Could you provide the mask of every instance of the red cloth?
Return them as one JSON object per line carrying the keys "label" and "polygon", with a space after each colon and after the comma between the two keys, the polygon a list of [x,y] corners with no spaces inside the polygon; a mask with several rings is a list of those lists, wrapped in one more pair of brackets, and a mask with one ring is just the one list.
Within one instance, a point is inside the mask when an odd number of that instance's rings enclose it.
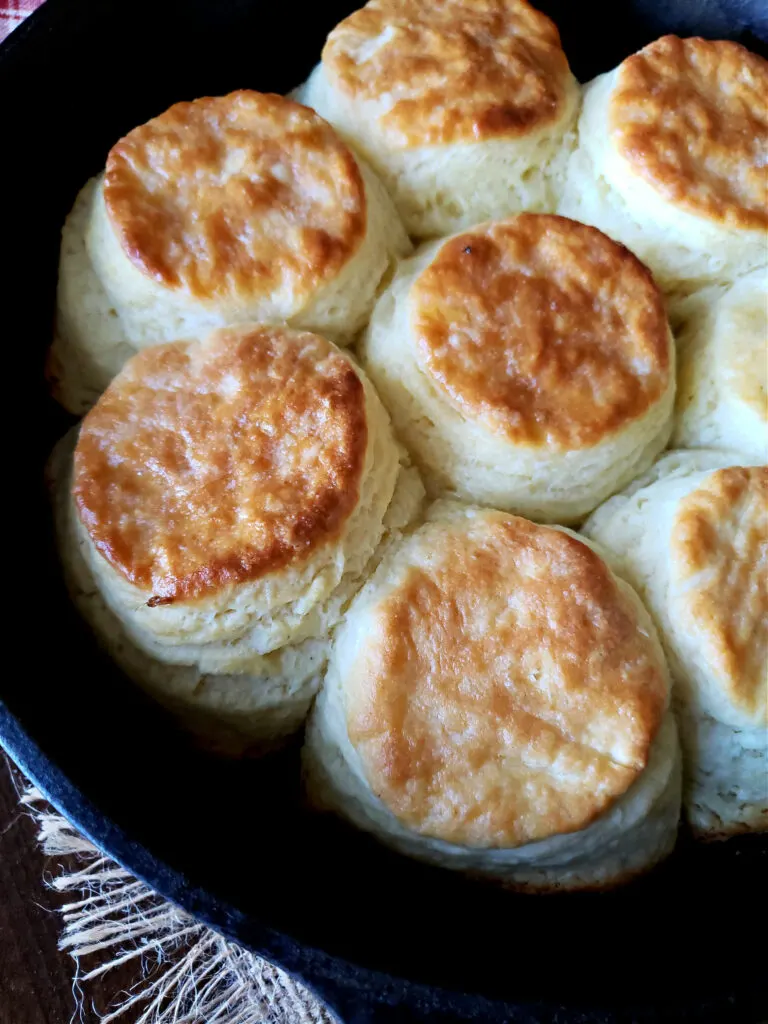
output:
{"label": "red cloth", "polygon": [[0,0],[0,42],[8,36],[12,31],[16,27],[44,1],[42,0]]}

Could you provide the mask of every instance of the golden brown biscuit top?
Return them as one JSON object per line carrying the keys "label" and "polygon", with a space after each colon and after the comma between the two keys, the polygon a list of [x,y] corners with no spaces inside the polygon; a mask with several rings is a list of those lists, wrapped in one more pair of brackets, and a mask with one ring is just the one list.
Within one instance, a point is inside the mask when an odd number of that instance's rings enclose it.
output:
{"label": "golden brown biscuit top", "polygon": [[708,41],[700,38],[681,39],[670,35],[659,39],[622,63],[610,103],[610,129],[620,155],[632,165],[633,170],[665,199],[691,213],[740,229],[768,230],[768,62],[732,41]]}
{"label": "golden brown biscuit top", "polygon": [[411,308],[419,362],[460,413],[517,445],[561,450],[590,447],[646,412],[666,391],[670,378],[669,332],[662,298],[648,271],[630,252],[595,229],[558,216],[525,214],[508,220],[485,225],[448,240],[411,288]]}
{"label": "golden brown biscuit top", "polygon": [[672,577],[675,596],[675,626],[693,638],[731,703],[757,723],[765,721],[768,698],[768,466],[750,468],[734,467],[714,472],[679,504],[672,535]]}
{"label": "golden brown biscuit top", "polygon": [[73,493],[81,519],[98,551],[127,581],[147,592],[149,605],[191,600],[301,562],[338,535],[357,502],[367,443],[367,425],[363,384],[348,359],[320,336],[277,328],[249,326],[217,330],[204,342],[179,342],[146,349],[131,359],[83,421],[75,454]]}
{"label": "golden brown biscuit top", "polygon": [[510,847],[583,828],[607,809],[642,772],[667,704],[667,682],[660,652],[638,625],[637,611],[599,557],[572,535],[489,510],[457,527],[432,527],[428,549],[403,569],[391,588],[373,607],[347,699],[348,729],[373,791],[402,822],[425,836],[471,846]]}
{"label": "golden brown biscuit top", "polygon": [[561,116],[565,108],[569,69],[555,24],[523,0],[443,0],[425,3],[421,0],[374,0],[341,22],[330,34],[322,54],[324,68],[334,86],[351,99],[385,101],[388,109],[378,117],[378,129],[391,146],[402,148],[521,136],[551,124]]}
{"label": "golden brown biscuit top", "polygon": [[185,291],[202,300],[241,295],[254,298],[284,291],[299,299],[334,276],[356,250],[366,230],[366,208],[363,182],[355,160],[330,127],[310,109],[275,95],[241,91],[225,96],[180,103],[129,133],[112,148],[107,159],[104,193],[109,218],[125,253],[139,270],[160,285]]}

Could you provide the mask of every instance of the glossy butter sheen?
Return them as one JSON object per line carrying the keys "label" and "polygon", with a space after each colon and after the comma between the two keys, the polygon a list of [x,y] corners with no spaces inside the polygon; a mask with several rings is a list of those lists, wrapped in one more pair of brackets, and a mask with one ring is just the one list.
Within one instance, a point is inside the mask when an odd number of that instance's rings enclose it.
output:
{"label": "glossy butter sheen", "polygon": [[732,41],[709,41],[699,38],[681,39],[670,35],[659,39],[622,63],[610,105],[610,128],[619,153],[642,179],[669,201],[687,211],[737,229],[768,230],[768,62]]}
{"label": "glossy butter sheen", "polygon": [[421,362],[432,379],[462,413],[515,444],[560,450],[593,446],[642,415],[665,394],[670,378],[669,334],[663,300],[649,272],[629,251],[595,229],[558,216],[524,214],[516,218],[479,227],[447,241],[415,283],[411,293],[413,323]]}
{"label": "glossy butter sheen", "polygon": [[138,270],[156,282],[202,300],[235,295],[257,296],[285,290],[298,299],[334,277],[359,247],[366,230],[365,190],[357,163],[330,127],[312,111],[280,96],[243,90],[223,97],[208,97],[175,105],[161,115],[132,130],[109,151],[103,193],[109,217],[124,252]]}
{"label": "glossy butter sheen", "polygon": [[96,548],[127,581],[147,592],[148,602],[157,604],[196,599],[233,585],[257,579],[290,564],[299,564],[337,535],[357,504],[367,442],[364,386],[348,359],[319,336],[277,328],[251,326],[218,330],[205,343],[179,342],[148,349],[134,356],[84,420],[76,449],[73,492],[79,514]]}
{"label": "glossy butter sheen", "polygon": [[440,3],[422,3],[417,0],[374,0],[342,21],[330,34],[323,52],[323,65],[333,85],[352,100],[387,100],[377,125],[390,144],[396,147],[426,146],[517,137],[555,123],[566,107],[569,69],[555,24],[523,0],[446,0]]}

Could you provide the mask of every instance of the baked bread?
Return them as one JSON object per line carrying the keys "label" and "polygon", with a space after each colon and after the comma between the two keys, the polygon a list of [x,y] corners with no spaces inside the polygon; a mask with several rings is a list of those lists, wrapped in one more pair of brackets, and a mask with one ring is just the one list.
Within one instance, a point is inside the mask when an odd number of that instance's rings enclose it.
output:
{"label": "baked bread", "polygon": [[165,703],[189,702],[192,717],[216,719],[217,707],[228,730],[237,726],[251,744],[279,740],[300,723],[319,682],[327,635],[364,579],[386,538],[413,517],[423,492],[415,471],[403,467],[387,416],[369,383],[346,355],[319,336],[278,327],[245,325],[216,331],[204,340],[154,346],[132,357],[82,423],[70,469],[56,474],[71,485],[59,490],[60,547],[76,592],[90,605],[86,613],[127,671]]}
{"label": "baked bread", "polygon": [[597,226],[632,249],[649,267],[666,290],[683,293],[708,282],[728,281],[768,262],[768,104],[768,62],[734,42],[664,36],[627,59],[614,71],[597,77],[586,87],[578,129],[578,147],[570,161],[559,212]]}
{"label": "baked bread", "polygon": [[634,592],[575,534],[493,511],[439,501],[428,513],[426,524],[389,550],[372,578],[357,596],[336,635],[326,678],[307,726],[304,765],[310,799],[317,807],[333,810],[401,852],[438,864],[498,879],[511,887],[535,890],[598,888],[613,885],[653,866],[674,846],[679,812],[679,755],[674,723],[668,708],[668,671],[650,619]]}
{"label": "baked bread", "polygon": [[757,269],[726,290],[714,288],[700,290],[678,306],[677,313],[684,323],[677,334],[678,384],[672,445],[681,448],[716,448],[730,450],[768,464],[768,272]]}
{"label": "baked bread", "polygon": [[768,582],[768,466],[734,465],[739,455],[701,450],[669,453],[644,477],[596,511],[585,525],[585,532],[601,546],[615,571],[635,587],[654,617],[668,655],[685,760],[684,806],[691,826],[699,836],[715,838],[768,829]]}
{"label": "baked bread", "polygon": [[148,345],[189,337],[201,337],[216,327],[251,321],[287,324],[318,332],[340,343],[348,342],[367,320],[379,283],[393,260],[411,248],[383,185],[315,113],[280,96],[244,91],[178,104],[128,134],[110,150],[104,174],[86,183],[63,229],[57,307],[57,337],[49,367],[58,398],[74,413],[88,409],[133,352]]}
{"label": "baked bread", "polygon": [[420,467],[431,495],[451,494],[548,522],[575,522],[649,466],[668,441],[674,397],[674,358],[662,296],[645,267],[630,253],[593,228],[554,215],[526,214],[481,226],[442,242],[430,244],[402,263],[376,307],[359,347],[362,361],[393,417],[395,428]]}
{"label": "baked bread", "polygon": [[423,238],[445,235],[477,222],[525,210],[554,210],[555,198],[549,183],[553,165],[560,165],[564,140],[574,124],[581,95],[569,68],[555,24],[523,0],[443,0],[440,4],[413,0],[373,0],[344,20],[329,34],[320,63],[297,96],[327,119],[370,162],[388,186],[410,235]]}

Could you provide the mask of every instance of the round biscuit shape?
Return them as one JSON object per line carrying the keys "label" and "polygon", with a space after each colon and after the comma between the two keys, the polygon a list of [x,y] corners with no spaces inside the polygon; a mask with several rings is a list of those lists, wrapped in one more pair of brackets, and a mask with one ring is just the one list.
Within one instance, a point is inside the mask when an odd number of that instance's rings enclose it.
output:
{"label": "round biscuit shape", "polygon": [[91,568],[108,603],[128,622],[140,641],[164,646],[166,660],[189,658],[212,671],[243,671],[251,658],[329,631],[362,581],[360,577],[386,531],[385,519],[405,469],[386,412],[365,376],[343,352],[321,337],[277,326],[243,325],[216,331],[202,342],[180,342],[148,349],[133,357],[83,422],[74,459],[73,498]]}
{"label": "round biscuit shape", "polygon": [[563,450],[592,446],[632,419],[645,413],[667,390],[669,356],[668,327],[661,297],[649,274],[630,253],[590,227],[555,216],[522,214],[514,220],[488,225],[446,241],[411,288],[412,320],[420,364],[460,412],[517,445]]}
{"label": "round biscuit shape", "polygon": [[516,137],[557,121],[563,105],[568,66],[555,24],[523,0],[480,0],[471,4],[456,0],[430,5],[408,0],[373,0],[344,20],[330,33],[322,54],[323,65],[331,83],[350,99],[374,103],[388,97],[376,121],[381,137],[394,148],[481,141],[497,137]]}
{"label": "round biscuit shape", "polygon": [[410,251],[409,241],[383,185],[361,159],[356,158],[328,124],[309,109],[280,96],[244,91],[179,104],[131,132],[111,149],[104,174],[84,186],[64,226],[59,271],[56,336],[48,369],[57,396],[72,412],[84,412],[135,350],[163,342],[204,335],[214,328],[245,322],[287,323],[299,329],[315,330],[342,344],[348,343],[367,320],[380,281],[396,258]]}
{"label": "round biscuit shape", "polygon": [[297,96],[329,120],[376,169],[391,192],[411,236],[423,238],[445,235],[482,220],[526,209],[551,210],[555,201],[549,185],[550,164],[559,162],[561,143],[575,121],[580,89],[572,76],[554,23],[523,0],[448,0],[439,4],[424,4],[414,0],[373,0],[343,21],[329,34],[320,63]]}
{"label": "round biscuit shape", "polygon": [[144,591],[150,606],[197,599],[217,590],[257,579],[305,557],[334,539],[358,502],[367,441],[365,397],[361,380],[349,360],[320,336],[265,327],[221,329],[203,342],[178,342],[145,350],[130,361],[83,421],[75,453],[73,494],[81,518],[99,552],[131,585]]}
{"label": "round biscuit shape", "polygon": [[391,549],[352,605],[334,640],[328,673],[308,726],[304,757],[309,796],[317,806],[339,813],[400,851],[428,861],[497,878],[514,887],[534,889],[604,887],[649,867],[668,852],[674,842],[679,802],[679,761],[674,726],[668,711],[668,679],[664,659],[650,619],[630,587],[616,579],[590,547],[570,531],[540,526],[496,511],[440,502],[431,507],[424,525]]}
{"label": "round biscuit shape", "polygon": [[768,119],[764,97],[768,87],[768,62],[734,42],[664,36],[586,86],[578,128],[578,145],[570,156],[560,188],[558,212],[596,226],[627,246],[648,265],[663,288],[673,294],[687,294],[707,283],[728,283],[768,262],[768,215],[764,201],[768,184]]}
{"label": "round biscuit shape", "polygon": [[509,220],[488,223],[423,249],[403,264],[380,299],[360,346],[361,359],[388,406],[398,432],[420,466],[431,495],[453,494],[545,521],[574,522],[648,466],[667,441],[670,430],[675,378],[671,336],[662,296],[648,271],[630,252],[595,229],[554,215],[522,214]]}
{"label": "round biscuit shape", "polygon": [[695,38],[682,39],[669,34],[622,62],[610,102],[610,129],[617,151],[638,175],[668,201],[696,215],[742,230],[768,230],[768,210],[765,199],[768,188],[768,113],[765,108],[765,94],[768,89],[768,63],[736,43]]}
{"label": "round biscuit shape", "polygon": [[340,270],[362,243],[366,225],[365,191],[360,170],[352,155],[327,124],[301,106],[276,95],[242,91],[222,97],[207,97],[176,105],[132,131],[111,148],[107,160],[103,188],[104,206],[118,246],[137,271],[157,284],[202,302],[217,300],[238,306],[285,296],[286,304],[298,305]]}
{"label": "round biscuit shape", "polygon": [[418,833],[461,845],[511,847],[585,827],[625,791],[643,769],[667,704],[667,681],[659,649],[638,626],[635,606],[621,592],[608,569],[589,548],[569,534],[498,513],[468,514],[451,528],[423,531],[379,596],[369,599],[361,621],[351,615],[346,626],[356,638],[354,656],[341,639],[341,671],[348,684],[346,703],[349,738],[360,754],[372,789],[398,818]]}

